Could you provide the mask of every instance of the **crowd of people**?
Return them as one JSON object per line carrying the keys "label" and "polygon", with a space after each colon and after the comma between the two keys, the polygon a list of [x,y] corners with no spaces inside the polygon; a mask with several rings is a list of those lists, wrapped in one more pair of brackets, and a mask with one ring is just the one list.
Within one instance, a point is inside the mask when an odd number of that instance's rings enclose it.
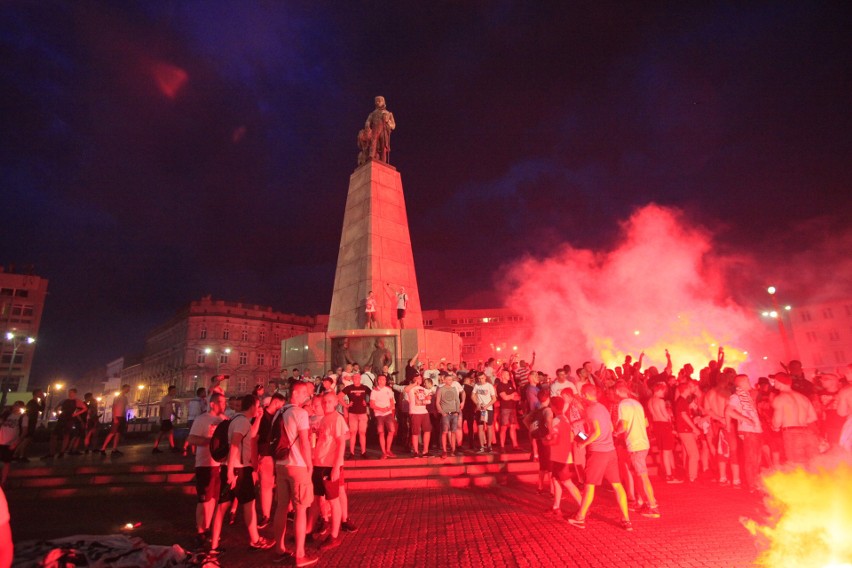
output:
{"label": "crowd of people", "polygon": [[[689,363],[675,373],[667,350],[665,368],[642,367],[644,354],[611,369],[585,362],[574,371],[566,364],[551,375],[535,368],[535,360],[482,361],[470,368],[441,360],[422,363],[417,355],[406,363],[403,375],[350,364],[317,377],[296,368],[285,381],[256,386],[251,394],[226,397],[219,374],[188,403],[188,436],[179,443],[175,440],[173,419],[178,413],[173,386],[160,402],[161,426],[152,451],[157,454],[165,440],[173,451],[194,456],[198,502],[195,514],[198,546],[220,555],[222,528],[232,523],[241,504],[250,549],[274,549],[304,567],[318,560],[305,546],[311,540],[322,550],[340,546],[342,533],[358,530],[349,518],[345,479],[345,461],[357,458],[395,459],[395,449],[416,458],[444,459],[464,453],[527,452],[539,463],[538,492],[553,496],[548,512],[560,516],[563,494],[577,504],[567,523],[583,530],[597,487],[607,481],[612,487],[625,530],[632,530],[631,511],[652,519],[662,516],[648,469],[649,453],[654,445],[660,480],[666,483],[710,482],[758,493],[760,470],[787,463],[804,465],[821,452],[852,446],[852,366],[807,378],[799,361],[791,361],[782,371],[756,380],[725,365],[723,348],[697,375]],[[118,443],[126,428],[128,384],[113,403],[111,429],[98,449],[93,431],[97,431],[97,405],[88,392],[80,401],[74,388],[62,402],[46,458],[89,451],[103,453],[113,442],[113,455],[121,456]],[[30,403],[16,403],[0,417],[0,458],[4,482],[12,458],[26,460],[26,449],[44,406],[43,392],[36,390]],[[367,431],[373,425],[379,447],[368,450]],[[293,523],[294,545],[287,547],[288,518]],[[272,539],[259,534],[271,523]]]}

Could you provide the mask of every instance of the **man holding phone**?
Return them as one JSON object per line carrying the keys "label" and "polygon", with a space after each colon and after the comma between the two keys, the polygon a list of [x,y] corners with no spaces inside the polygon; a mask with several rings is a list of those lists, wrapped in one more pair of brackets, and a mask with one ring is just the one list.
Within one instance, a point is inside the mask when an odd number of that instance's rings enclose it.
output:
{"label": "man holding phone", "polygon": [[611,484],[615,493],[618,505],[623,515],[622,528],[628,531],[633,530],[629,517],[626,493],[620,481],[617,455],[613,439],[613,428],[612,419],[606,408],[597,401],[597,387],[592,384],[585,384],[580,391],[586,402],[586,409],[588,432],[581,432],[577,435],[578,447],[588,449],[585,474],[586,478],[580,509],[574,517],[567,519],[571,525],[581,529],[585,529],[585,519],[594,498],[595,487],[602,484],[604,478]]}

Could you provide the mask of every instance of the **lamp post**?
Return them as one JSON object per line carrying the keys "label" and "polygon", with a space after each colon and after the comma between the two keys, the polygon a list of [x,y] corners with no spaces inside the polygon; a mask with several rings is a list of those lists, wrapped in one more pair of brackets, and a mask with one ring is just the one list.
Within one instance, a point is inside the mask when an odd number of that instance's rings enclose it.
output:
{"label": "lamp post", "polygon": [[5,408],[8,391],[8,384],[11,379],[16,356],[19,347],[24,344],[30,345],[35,343],[35,338],[17,334],[12,331],[8,331],[5,336],[5,339],[12,344],[12,350],[8,372],[0,384],[2,391],[2,395],[0,395],[0,409]]}
{"label": "lamp post", "polygon": [[775,286],[768,286],[767,291],[772,301],[773,309],[770,311],[764,311],[762,315],[776,320],[784,348],[787,363],[793,358],[787,333],[783,320],[783,313],[788,312],[792,309],[790,305],[784,305],[783,312],[779,305],[776,294],[777,290]]}

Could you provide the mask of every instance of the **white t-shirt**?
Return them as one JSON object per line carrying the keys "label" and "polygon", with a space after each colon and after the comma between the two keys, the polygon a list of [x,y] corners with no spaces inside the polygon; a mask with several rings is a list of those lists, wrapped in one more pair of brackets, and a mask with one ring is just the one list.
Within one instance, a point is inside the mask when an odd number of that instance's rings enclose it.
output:
{"label": "white t-shirt", "polygon": [[[214,416],[208,412],[198,416],[193,423],[189,434],[209,439],[212,437],[216,427],[224,418],[221,416]],[[209,445],[197,446],[195,461],[195,467],[218,467],[222,465],[211,457]]]}
{"label": "white t-shirt", "polygon": [[375,375],[371,372],[365,372],[361,374],[361,385],[365,386],[372,390],[374,386]]}
{"label": "white t-shirt", "polygon": [[628,452],[634,452],[648,450],[650,446],[649,440],[647,434],[647,420],[641,403],[634,399],[627,398],[622,400],[618,403],[618,420],[627,422],[627,428],[625,434],[625,442]]}
{"label": "white t-shirt", "polygon": [[161,400],[159,405],[160,409],[160,420],[171,420],[172,415],[175,411],[174,404],[174,397],[170,395],[165,395]]}
{"label": "white t-shirt", "polygon": [[575,395],[579,394],[578,390],[575,384],[569,380],[566,380],[563,384],[557,380],[552,383],[550,388],[552,398],[560,395],[561,391],[567,388],[571,390]]}
{"label": "white t-shirt", "polygon": [[411,415],[426,414],[428,413],[427,406],[430,400],[431,395],[431,391],[422,386],[414,386],[408,391],[409,403],[409,412]]}
{"label": "white t-shirt", "polygon": [[[475,402],[480,409],[484,401],[496,399],[496,388],[490,383],[486,382],[481,384],[480,383],[474,384],[473,395],[477,397],[478,402]],[[493,410],[493,402],[483,409],[486,410]]]}
{"label": "white t-shirt", "polygon": [[228,437],[229,443],[233,443],[234,435],[238,433],[243,435],[241,442],[240,453],[240,462],[238,465],[244,467],[251,466],[252,447],[251,426],[250,420],[244,415],[239,413],[232,419],[228,429]]}
{"label": "white t-shirt", "polygon": [[440,375],[438,370],[436,369],[427,369],[427,370],[423,372],[424,381],[427,378],[432,380],[434,384],[437,380]]}
{"label": "white t-shirt", "polygon": [[406,309],[408,300],[407,293],[397,293],[397,309]]}
{"label": "white t-shirt", "polygon": [[375,298],[371,298],[369,296],[366,300],[366,312],[369,313],[374,313],[376,310],[376,302]]}
{"label": "white t-shirt", "polygon": [[187,417],[188,420],[194,420],[201,414],[206,411],[205,404],[206,400],[197,397],[190,400],[188,404],[188,408]]}
{"label": "white t-shirt", "polygon": [[[373,389],[370,395],[371,402],[373,402],[379,407],[391,407],[394,401],[394,395],[393,391],[390,387],[384,386],[386,387]],[[392,410],[383,411],[375,410],[374,411],[375,416],[386,416],[392,414]]]}
{"label": "white t-shirt", "polygon": [[113,418],[126,418],[128,400],[126,394],[121,394],[118,396],[116,396],[113,402],[112,408]]}
{"label": "white t-shirt", "polygon": [[[283,415],[282,419],[285,420],[285,431],[289,440],[293,443],[290,447],[289,456],[286,460],[276,461],[276,464],[297,467],[307,467],[307,463],[302,455],[301,446],[299,439],[299,431],[305,430],[309,432],[310,426],[310,418],[307,411],[296,406],[290,406],[283,410]],[[272,423],[277,425],[274,418]]]}
{"label": "white t-shirt", "polygon": [[749,398],[750,403],[747,409],[741,400],[739,391],[730,396],[728,403],[732,408],[748,418],[754,419],[754,422],[738,421],[737,428],[739,432],[762,433],[762,429],[754,401],[747,392],[742,395]]}

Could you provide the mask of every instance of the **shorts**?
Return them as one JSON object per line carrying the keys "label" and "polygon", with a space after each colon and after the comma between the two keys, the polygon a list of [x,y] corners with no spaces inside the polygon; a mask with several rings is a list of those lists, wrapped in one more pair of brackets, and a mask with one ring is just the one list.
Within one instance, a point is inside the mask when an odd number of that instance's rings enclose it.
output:
{"label": "shorts", "polygon": [[675,440],[673,428],[671,422],[655,421],[653,424],[654,431],[657,442],[661,450],[674,450]]}
{"label": "shorts", "polygon": [[219,504],[231,502],[236,498],[240,504],[250,503],[255,500],[255,485],[253,475],[254,470],[252,466],[234,468],[234,473],[237,479],[235,487],[231,488],[228,484],[227,479],[227,467],[220,467],[220,490],[218,502]]}
{"label": "shorts", "polygon": [[70,434],[73,428],[73,424],[72,420],[57,420],[55,427],[55,435],[63,435]]}
{"label": "shorts", "polygon": [[127,422],[126,418],[122,417],[113,417],[112,425],[110,430],[110,434],[126,434],[127,430]]}
{"label": "shorts", "polygon": [[340,477],[335,481],[331,480],[332,467],[314,466],[312,476],[312,482],[314,495],[319,496],[324,496],[328,501],[339,498],[340,487],[342,480],[342,468]]}
{"label": "shorts", "polygon": [[400,320],[404,319],[406,310],[404,309],[397,309],[397,319]]}
{"label": "shorts", "polygon": [[160,431],[163,432],[168,432],[172,431],[174,427],[172,422],[169,418],[169,420],[162,420],[160,426]]}
{"label": "shorts", "polygon": [[571,481],[573,478],[573,474],[574,468],[571,464],[555,462],[551,462],[551,466],[550,470],[554,478],[559,481]]}
{"label": "shorts", "polygon": [[585,472],[586,482],[591,485],[599,486],[605,480],[612,484],[621,482],[619,473],[617,453],[614,451],[598,452],[590,451],[587,456]]}
{"label": "shorts", "polygon": [[410,414],[411,430],[411,435],[416,436],[422,433],[430,433],[432,430],[432,426],[429,414]]}
{"label": "shorts", "polygon": [[286,503],[292,502],[293,506],[306,508],[310,506],[314,499],[313,484],[306,467],[291,466],[281,465],[276,463],[275,467],[276,477],[276,484],[278,491],[279,506],[284,506],[286,511]]}
{"label": "shorts", "polygon": [[367,414],[356,414],[350,412],[348,415],[348,423],[350,432],[354,433],[356,432],[361,433],[365,433],[367,429]]}
{"label": "shorts", "polygon": [[514,408],[501,408],[500,413],[500,425],[517,425],[518,423],[517,418],[517,414]]}
{"label": "shorts", "polygon": [[494,424],[494,410],[480,410],[477,417],[478,422],[482,423],[489,426]]}
{"label": "shorts", "polygon": [[5,463],[11,463],[13,455],[13,451],[10,446],[6,445],[0,445],[0,462]]}
{"label": "shorts", "polygon": [[196,490],[199,504],[218,498],[220,491],[220,477],[217,470],[221,467],[202,466],[195,468],[196,478]]}
{"label": "shorts", "polygon": [[649,450],[640,450],[642,451],[629,452],[630,463],[634,472],[638,475],[648,475],[647,460]]}
{"label": "shorts", "polygon": [[396,422],[392,414],[381,416],[376,416],[375,419],[376,419],[377,431],[380,433],[392,433],[396,432],[397,428]]}
{"label": "shorts", "polygon": [[454,413],[446,414],[441,416],[441,432],[443,433],[456,432],[459,427],[459,413]]}
{"label": "shorts", "polygon": [[28,423],[27,428],[25,432],[25,437],[32,437],[35,433],[38,422],[38,414],[34,415],[31,413],[27,413],[28,419]]}

